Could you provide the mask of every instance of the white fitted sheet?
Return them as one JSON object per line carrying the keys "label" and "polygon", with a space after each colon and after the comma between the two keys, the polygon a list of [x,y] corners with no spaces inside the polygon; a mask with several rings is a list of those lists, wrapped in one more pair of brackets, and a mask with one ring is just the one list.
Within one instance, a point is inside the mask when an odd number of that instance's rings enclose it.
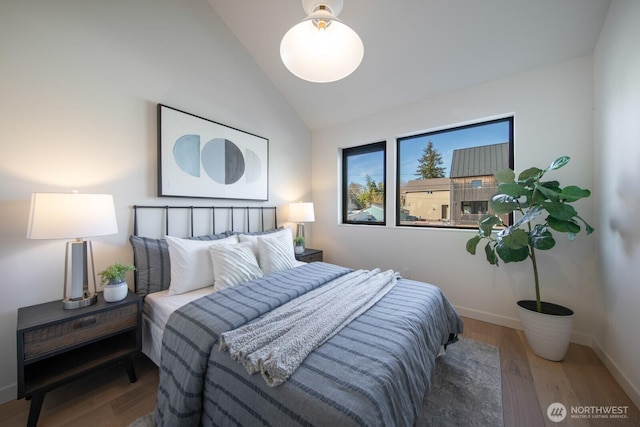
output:
{"label": "white fitted sheet", "polygon": [[[160,366],[160,356],[161,352],[163,331],[170,316],[175,310],[190,302],[214,292],[213,286],[211,286],[176,295],[168,295],[168,290],[151,293],[145,296],[143,307],[143,337],[142,350],[156,365]],[[296,261],[296,267],[307,263]]]}

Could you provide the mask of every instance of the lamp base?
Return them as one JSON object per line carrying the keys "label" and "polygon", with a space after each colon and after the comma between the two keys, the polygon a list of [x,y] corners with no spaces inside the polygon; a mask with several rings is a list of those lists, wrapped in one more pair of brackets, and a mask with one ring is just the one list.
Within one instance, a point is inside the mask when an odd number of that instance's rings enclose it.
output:
{"label": "lamp base", "polygon": [[72,299],[67,299],[63,300],[63,309],[75,309],[91,305],[97,303],[97,294],[93,294],[85,293],[84,297]]}

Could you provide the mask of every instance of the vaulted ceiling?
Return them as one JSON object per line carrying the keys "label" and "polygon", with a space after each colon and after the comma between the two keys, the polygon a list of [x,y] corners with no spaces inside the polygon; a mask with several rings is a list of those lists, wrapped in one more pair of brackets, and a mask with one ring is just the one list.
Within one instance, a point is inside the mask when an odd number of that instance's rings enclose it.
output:
{"label": "vaulted ceiling", "polygon": [[286,31],[306,16],[300,0],[209,0],[210,4],[311,130],[316,130],[407,104],[422,99],[569,59],[591,54],[594,49],[611,0],[396,0],[345,0],[339,18],[356,31],[363,40],[365,52],[361,66],[350,76],[334,83],[311,83],[297,78],[286,69],[279,57],[280,42]]}

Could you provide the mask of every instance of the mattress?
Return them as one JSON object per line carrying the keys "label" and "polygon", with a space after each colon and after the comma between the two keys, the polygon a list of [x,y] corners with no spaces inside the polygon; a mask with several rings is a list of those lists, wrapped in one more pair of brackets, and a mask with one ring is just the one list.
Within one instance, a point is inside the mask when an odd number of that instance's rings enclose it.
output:
{"label": "mattress", "polygon": [[[143,339],[142,352],[150,358],[156,365],[160,366],[160,358],[163,332],[168,319],[173,312],[183,306],[197,299],[210,294],[214,291],[213,286],[210,286],[185,293],[176,295],[168,295],[169,289],[148,294],[145,297],[143,307]],[[307,263],[296,261],[296,266],[301,266]]]}

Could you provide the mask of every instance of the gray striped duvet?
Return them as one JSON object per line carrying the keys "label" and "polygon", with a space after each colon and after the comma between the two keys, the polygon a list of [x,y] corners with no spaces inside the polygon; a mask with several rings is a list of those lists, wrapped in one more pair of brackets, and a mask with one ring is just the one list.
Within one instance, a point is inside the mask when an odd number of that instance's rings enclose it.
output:
{"label": "gray striped duvet", "polygon": [[336,426],[407,426],[415,424],[432,375],[436,356],[441,345],[447,343],[451,334],[462,333],[462,322],[438,288],[424,283],[401,279],[382,299],[309,355],[286,383],[276,387],[269,387],[258,373],[249,377],[244,367],[218,348],[218,339],[221,333],[234,329],[307,292],[351,271],[347,268],[325,263],[312,263],[293,269],[280,271],[253,281],[217,292],[192,302],[173,313],[168,321],[163,338],[159,388],[155,418],[158,426],[270,425],[275,426],[300,425]]}

